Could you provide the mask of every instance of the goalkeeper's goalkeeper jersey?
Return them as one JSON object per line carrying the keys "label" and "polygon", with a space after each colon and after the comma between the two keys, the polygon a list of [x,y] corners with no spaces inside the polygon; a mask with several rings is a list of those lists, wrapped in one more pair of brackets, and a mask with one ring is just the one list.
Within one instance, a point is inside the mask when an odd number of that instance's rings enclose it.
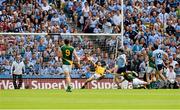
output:
{"label": "goalkeeper's goalkeeper jersey", "polygon": [[103,67],[96,65],[95,72],[97,74],[103,75],[105,72],[106,69],[107,68]]}

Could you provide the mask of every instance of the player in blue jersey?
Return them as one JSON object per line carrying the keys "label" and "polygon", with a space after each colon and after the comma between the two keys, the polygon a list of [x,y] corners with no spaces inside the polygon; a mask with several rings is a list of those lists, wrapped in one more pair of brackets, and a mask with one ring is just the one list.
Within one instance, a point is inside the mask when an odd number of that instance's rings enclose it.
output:
{"label": "player in blue jersey", "polygon": [[156,74],[156,78],[159,79],[159,75],[162,79],[162,80],[166,81],[166,79],[163,74],[163,69],[165,65],[163,61],[163,59],[167,59],[168,57],[167,53],[160,49],[158,49],[158,46],[155,46],[156,51],[155,49],[153,52],[153,59],[154,59],[157,71]]}
{"label": "player in blue jersey", "polygon": [[118,87],[119,90],[121,88],[119,78],[120,74],[126,72],[126,64],[127,64],[126,60],[126,56],[123,49],[119,49],[120,54],[119,55],[117,59],[116,60],[116,64],[115,68],[112,69],[111,72],[115,72],[116,74],[114,76],[114,80]]}

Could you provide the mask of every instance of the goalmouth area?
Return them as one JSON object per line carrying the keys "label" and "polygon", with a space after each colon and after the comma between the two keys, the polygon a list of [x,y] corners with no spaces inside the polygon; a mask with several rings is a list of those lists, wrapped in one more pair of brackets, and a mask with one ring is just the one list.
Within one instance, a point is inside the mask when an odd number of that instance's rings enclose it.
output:
{"label": "goalmouth area", "polygon": [[137,89],[131,90],[111,90],[100,89],[98,90],[92,90],[88,89],[84,90],[77,89],[70,93],[68,93],[63,90],[39,90],[28,89],[24,90],[1,90],[0,93],[0,109],[8,110],[12,110],[24,109],[29,110],[34,109],[32,110],[40,109],[44,110],[57,109],[66,110],[64,109],[73,110],[109,110],[113,109],[124,110],[124,109],[129,110],[140,110],[138,109],[145,110],[179,110],[180,108],[180,93],[179,89],[175,90],[164,89],[152,90]]}

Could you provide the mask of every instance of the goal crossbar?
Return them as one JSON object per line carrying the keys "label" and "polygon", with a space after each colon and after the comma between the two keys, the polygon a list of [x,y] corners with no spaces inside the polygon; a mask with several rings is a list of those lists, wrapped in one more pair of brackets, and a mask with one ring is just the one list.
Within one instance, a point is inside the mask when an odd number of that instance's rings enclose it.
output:
{"label": "goal crossbar", "polygon": [[121,36],[121,34],[119,33],[112,34],[106,33],[97,33],[99,34],[93,33],[0,33],[0,35],[66,35],[81,36]]}

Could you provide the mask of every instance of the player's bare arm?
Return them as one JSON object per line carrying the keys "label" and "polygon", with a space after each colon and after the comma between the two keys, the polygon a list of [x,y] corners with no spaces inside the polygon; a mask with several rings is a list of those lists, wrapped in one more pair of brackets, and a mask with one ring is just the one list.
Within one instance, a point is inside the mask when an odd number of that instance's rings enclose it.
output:
{"label": "player's bare arm", "polygon": [[73,52],[73,54],[75,58],[78,62],[79,65],[80,63],[80,59],[77,54],[75,49]]}

